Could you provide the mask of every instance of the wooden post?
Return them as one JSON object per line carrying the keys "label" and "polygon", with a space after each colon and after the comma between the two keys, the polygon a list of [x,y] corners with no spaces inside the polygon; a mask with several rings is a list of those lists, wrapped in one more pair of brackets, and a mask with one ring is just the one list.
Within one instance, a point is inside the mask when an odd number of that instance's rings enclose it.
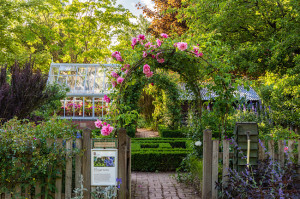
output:
{"label": "wooden post", "polygon": [[300,138],[298,141],[298,179],[300,182]]}
{"label": "wooden post", "polygon": [[228,180],[228,176],[227,176],[229,172],[228,170],[229,168],[229,140],[223,140],[223,165],[222,180],[224,185],[226,185]]}
{"label": "wooden post", "polygon": [[272,160],[274,161],[275,157],[275,151],[274,140],[268,140],[268,151]]}
{"label": "wooden post", "polygon": [[121,184],[119,193],[118,194],[118,199],[127,199],[126,196],[128,195],[127,184],[127,145],[126,130],[122,128],[118,130],[118,177],[121,178],[123,183]]}
{"label": "wooden post", "polygon": [[217,199],[218,195],[218,190],[216,188],[216,182],[218,182],[218,163],[219,147],[219,140],[213,140],[212,155],[212,185],[211,183],[212,189],[212,199]]}
{"label": "wooden post", "polygon": [[[80,188],[80,180],[81,174],[82,160],[80,156],[80,155],[77,154],[75,158],[75,188]],[[83,149],[82,148],[82,139],[80,138],[76,138],[76,148],[79,150]]]}
{"label": "wooden post", "polygon": [[[62,197],[61,198],[62,190],[62,168],[60,167],[59,166],[58,170],[61,176],[57,178],[56,177],[56,181],[55,185],[57,190],[55,193],[55,199],[61,199]],[[57,146],[61,152],[62,148],[62,138],[58,138],[60,139],[57,139],[56,144],[57,142]]]}
{"label": "wooden post", "polygon": [[127,180],[128,187],[127,185],[128,193],[127,198],[131,198],[131,139],[128,135],[127,138],[127,176],[128,182]]}
{"label": "wooden post", "polygon": [[284,145],[283,140],[279,140],[278,143],[278,160],[281,166],[284,166]]}
{"label": "wooden post", "polygon": [[203,135],[203,176],[202,195],[202,199],[211,199],[212,193],[212,186],[211,188],[212,182],[212,131],[207,129],[205,129]]}
{"label": "wooden post", "polygon": [[11,199],[11,193],[10,192],[6,192],[5,195],[5,199]]}
{"label": "wooden post", "polygon": [[260,143],[258,146],[259,148],[259,152],[258,156],[259,160],[263,160],[261,161],[265,160],[265,150],[264,152],[265,143],[266,142],[262,141],[261,142],[263,146],[262,147]]}
{"label": "wooden post", "polygon": [[71,198],[72,188],[72,157],[71,159],[70,155],[72,152],[72,145],[73,141],[74,140],[70,139],[66,141],[66,151],[67,149],[66,158],[66,163],[65,180],[65,198]]}
{"label": "wooden post", "polygon": [[289,158],[294,158],[294,154],[292,153],[294,148],[294,140],[288,140],[288,150],[289,154],[288,152]]}
{"label": "wooden post", "polygon": [[90,193],[91,191],[91,130],[87,128],[83,130],[83,146],[84,154],[82,158],[82,167],[83,181],[83,185],[85,189],[87,189],[88,190],[84,192],[84,199],[90,199],[91,197]]}

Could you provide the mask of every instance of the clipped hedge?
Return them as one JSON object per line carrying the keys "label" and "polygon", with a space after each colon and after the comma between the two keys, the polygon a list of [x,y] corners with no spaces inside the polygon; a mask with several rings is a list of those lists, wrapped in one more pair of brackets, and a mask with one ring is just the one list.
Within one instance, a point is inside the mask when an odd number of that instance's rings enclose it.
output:
{"label": "clipped hedge", "polygon": [[163,127],[159,127],[158,129],[159,135],[160,137],[165,138],[184,138],[186,137],[184,133],[184,130],[173,130]]}
{"label": "clipped hedge", "polygon": [[192,141],[188,139],[184,138],[136,138],[132,140],[131,148],[132,152],[131,154],[132,162],[132,170],[137,171],[175,171],[179,167],[181,162],[186,155],[192,151],[189,146]]}

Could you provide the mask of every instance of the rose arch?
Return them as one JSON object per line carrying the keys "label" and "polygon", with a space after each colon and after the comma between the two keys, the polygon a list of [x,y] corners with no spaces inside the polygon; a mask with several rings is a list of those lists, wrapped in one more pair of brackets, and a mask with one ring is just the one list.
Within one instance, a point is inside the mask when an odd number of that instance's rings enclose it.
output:
{"label": "rose arch", "polygon": [[[110,121],[115,128],[123,128],[135,121],[137,117],[137,104],[143,89],[147,85],[152,83],[164,90],[170,91],[169,96],[171,101],[175,102],[179,96],[177,91],[171,91],[176,89],[171,88],[172,84],[162,74],[163,72],[172,71],[176,73],[180,76],[180,80],[185,84],[185,88],[189,90],[193,96],[196,109],[195,114],[201,114],[202,107],[200,90],[204,80],[209,79],[210,75],[219,69],[214,67],[204,58],[203,54],[200,50],[198,45],[190,46],[184,42],[176,42],[172,40],[165,34],[161,34],[161,38],[154,41],[148,41],[143,34],[132,39],[132,49],[122,52],[123,56],[118,50],[112,53],[113,59],[122,64],[120,68],[115,68],[111,73],[110,79],[114,91],[106,98],[107,102],[113,99],[111,110]],[[173,126],[178,125],[179,119],[175,118]],[[102,134],[107,134],[112,131],[106,131],[106,125]],[[177,117],[176,112],[173,117]],[[99,124],[103,121],[98,121]]]}

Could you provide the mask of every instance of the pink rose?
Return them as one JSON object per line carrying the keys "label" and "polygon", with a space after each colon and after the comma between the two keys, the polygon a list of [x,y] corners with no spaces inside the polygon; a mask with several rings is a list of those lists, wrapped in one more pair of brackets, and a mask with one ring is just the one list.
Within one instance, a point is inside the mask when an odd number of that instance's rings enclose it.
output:
{"label": "pink rose", "polygon": [[157,42],[157,46],[160,47],[162,43],[161,42],[158,38],[156,41]]}
{"label": "pink rose", "polygon": [[151,83],[152,86],[154,86],[154,83]]}
{"label": "pink rose", "polygon": [[110,103],[111,99],[106,95],[104,95],[103,100],[108,103]]}
{"label": "pink rose", "polygon": [[145,35],[141,34],[139,34],[138,37],[140,40],[145,40]]}
{"label": "pink rose", "polygon": [[137,43],[137,38],[133,37],[132,40],[132,45],[131,43],[132,49],[134,49],[134,47]]}
{"label": "pink rose", "polygon": [[124,81],[124,78],[120,77],[117,78],[117,83],[120,84]]}
{"label": "pink rose", "polygon": [[143,56],[144,58],[148,56],[147,55],[146,51],[143,51]]}
{"label": "pink rose", "polygon": [[123,66],[121,69],[121,71],[125,71],[126,70]]}
{"label": "pink rose", "polygon": [[101,122],[98,118],[96,122],[94,122],[96,127],[96,128],[100,128],[104,125],[102,125],[102,120]]}
{"label": "pink rose", "polygon": [[125,72],[125,74],[128,74],[128,68]]}
{"label": "pink rose", "polygon": [[158,60],[157,58],[158,63],[164,63],[165,60],[163,58],[159,58]]}
{"label": "pink rose", "polygon": [[113,88],[117,86],[117,82],[113,80],[111,81]]}
{"label": "pink rose", "polygon": [[288,152],[288,147],[286,145],[284,148],[284,152]]}
{"label": "pink rose", "polygon": [[153,72],[149,71],[151,72],[145,74],[147,78],[149,78],[153,76]]}
{"label": "pink rose", "polygon": [[177,43],[174,43],[173,46],[176,47],[177,47]]}
{"label": "pink rose", "polygon": [[130,65],[129,64],[125,64],[124,67],[128,69],[130,68]]}
{"label": "pink rose", "polygon": [[154,60],[156,58],[155,55],[151,55],[151,56]]}
{"label": "pink rose", "polygon": [[177,44],[177,48],[182,51],[186,50],[187,48],[187,43],[183,42],[178,42]]}
{"label": "pink rose", "polygon": [[202,57],[203,55],[203,53],[201,52],[199,53],[195,53],[195,56],[198,57]]}
{"label": "pink rose", "polygon": [[103,125],[107,125],[106,121],[105,123],[104,121]]}
{"label": "pink rose", "polygon": [[122,61],[120,62],[124,61],[121,56],[122,55],[116,54],[115,59],[116,57],[117,61]]}
{"label": "pink rose", "polygon": [[103,128],[101,130],[101,134],[105,136],[107,136],[112,132],[114,128],[112,127],[108,124],[107,126],[103,126]]}
{"label": "pink rose", "polygon": [[116,55],[120,55],[120,52],[118,51],[116,51],[112,53],[112,57],[116,57]]}
{"label": "pink rose", "polygon": [[146,63],[143,67],[143,73],[146,74],[150,72],[151,70],[149,65],[147,64]]}
{"label": "pink rose", "polygon": [[164,38],[168,38],[168,35],[166,33],[162,33],[161,36]]}
{"label": "pink rose", "polygon": [[111,75],[112,77],[117,78],[120,76],[115,72],[113,71],[112,70]]}
{"label": "pink rose", "polygon": [[151,42],[147,42],[144,46],[147,50],[152,44]]}

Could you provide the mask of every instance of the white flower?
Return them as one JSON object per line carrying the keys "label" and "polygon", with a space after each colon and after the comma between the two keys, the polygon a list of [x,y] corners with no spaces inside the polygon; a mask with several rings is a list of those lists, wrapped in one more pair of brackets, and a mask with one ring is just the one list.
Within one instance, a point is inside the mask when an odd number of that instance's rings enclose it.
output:
{"label": "white flower", "polygon": [[202,144],[202,142],[200,141],[196,141],[195,144],[195,146],[201,146]]}

